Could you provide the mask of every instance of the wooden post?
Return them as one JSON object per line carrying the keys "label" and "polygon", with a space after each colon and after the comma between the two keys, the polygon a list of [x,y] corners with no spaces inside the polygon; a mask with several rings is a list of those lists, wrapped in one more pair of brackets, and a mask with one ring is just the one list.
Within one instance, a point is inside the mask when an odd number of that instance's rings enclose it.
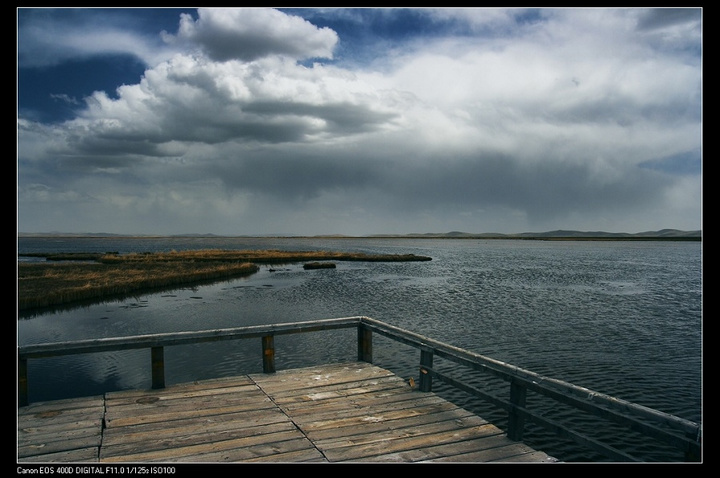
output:
{"label": "wooden post", "polygon": [[373,359],[372,332],[369,328],[364,327],[362,324],[358,324],[357,333],[358,331],[358,360],[363,361],[368,363],[372,363]]}
{"label": "wooden post", "polygon": [[151,358],[152,380],[152,389],[160,389],[165,387],[164,364],[164,348],[161,346],[151,348]]}
{"label": "wooden post", "polygon": [[420,367],[419,386],[420,391],[424,392],[428,392],[432,391],[432,378],[431,376],[426,368],[432,368],[434,355],[433,349],[426,347],[421,347]]}
{"label": "wooden post", "polygon": [[275,357],[274,336],[272,335],[262,336],[262,348],[263,370],[264,373],[275,373]]}
{"label": "wooden post", "polygon": [[[508,424],[508,438],[515,441],[521,441],[523,436],[525,419],[513,408],[509,411]],[[527,391],[526,387],[519,385],[513,380],[510,386],[510,401],[513,406],[525,407]]]}
{"label": "wooden post", "polygon": [[18,406],[26,406],[29,404],[28,399],[28,391],[27,368],[27,359],[18,359]]}
{"label": "wooden post", "polygon": [[698,431],[697,435],[685,435],[696,443],[690,445],[688,449],[686,449],[685,454],[685,461],[690,462],[700,462],[702,458],[701,455],[701,433],[702,432]]}

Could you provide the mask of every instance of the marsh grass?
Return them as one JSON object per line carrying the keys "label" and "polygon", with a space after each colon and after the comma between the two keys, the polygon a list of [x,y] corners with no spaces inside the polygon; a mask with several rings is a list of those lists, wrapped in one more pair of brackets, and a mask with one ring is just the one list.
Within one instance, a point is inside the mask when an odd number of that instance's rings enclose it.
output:
{"label": "marsh grass", "polygon": [[207,250],[193,250],[152,253],[110,254],[100,255],[97,260],[102,263],[108,264],[115,263],[170,262],[216,262],[239,261],[269,264],[325,260],[352,261],[421,261],[430,260],[429,257],[406,254],[395,255],[391,254],[372,254],[337,252],[319,251],[246,250],[222,250],[211,249]]}
{"label": "marsh grass", "polygon": [[409,255],[371,255],[356,253],[324,252],[293,252],[274,250],[195,250],[151,253],[138,253],[122,254],[112,253],[98,254],[78,253],[42,255],[49,261],[33,263],[18,263],[18,309],[23,310],[55,306],[90,300],[107,300],[155,290],[251,275],[259,270],[258,264],[274,264],[330,260],[345,261],[427,261],[429,257]]}

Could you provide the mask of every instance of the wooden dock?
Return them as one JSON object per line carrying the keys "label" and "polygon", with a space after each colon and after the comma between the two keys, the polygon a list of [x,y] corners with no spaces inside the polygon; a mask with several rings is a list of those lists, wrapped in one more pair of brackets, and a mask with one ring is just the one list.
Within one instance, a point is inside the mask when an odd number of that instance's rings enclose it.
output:
{"label": "wooden dock", "polygon": [[18,463],[143,463],[274,462],[279,463],[334,462],[557,462],[554,458],[508,438],[503,431],[479,417],[430,392],[420,392],[403,379],[384,369],[365,362],[354,362],[202,381],[154,389],[111,392],[101,396],[30,404],[18,409]]}

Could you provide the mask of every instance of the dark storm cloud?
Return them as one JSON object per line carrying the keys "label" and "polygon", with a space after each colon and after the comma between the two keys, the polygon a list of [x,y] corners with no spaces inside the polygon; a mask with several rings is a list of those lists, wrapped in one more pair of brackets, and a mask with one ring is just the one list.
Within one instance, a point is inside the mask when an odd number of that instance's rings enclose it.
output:
{"label": "dark storm cloud", "polygon": [[333,158],[326,154],[319,156],[310,155],[306,152],[296,151],[288,151],[283,154],[250,154],[240,158],[230,158],[219,164],[214,164],[212,170],[206,171],[207,175],[218,176],[230,191],[250,190],[289,203],[294,203],[320,197],[325,192],[350,190],[361,191],[379,182],[382,170],[381,160],[367,158],[350,161],[345,158]]}
{"label": "dark storm cloud", "polygon": [[701,10],[697,8],[651,8],[640,13],[638,20],[638,29],[643,30],[653,30],[681,24],[694,23],[699,22],[702,14]]}
{"label": "dark storm cloud", "polygon": [[574,212],[591,216],[604,212],[612,212],[628,208],[639,208],[662,200],[663,189],[672,183],[671,177],[636,168],[623,171],[620,180],[606,181],[598,180],[597,173],[590,164],[581,162],[571,163],[560,163],[549,158],[528,164],[502,154],[490,153],[477,157],[445,159],[437,158],[419,165],[407,165],[384,172],[377,187],[393,198],[392,207],[405,210],[420,209],[455,210],[482,208],[497,206],[525,211],[531,221],[551,220]]}
{"label": "dark storm cloud", "polygon": [[669,52],[684,53],[688,52],[698,57],[702,54],[701,43],[694,39],[701,35],[701,28],[702,10],[698,8],[655,8],[640,10],[637,21],[637,29],[642,34],[647,35],[648,41],[659,49]]}
{"label": "dark storm cloud", "polygon": [[323,128],[324,132],[344,135],[372,131],[392,121],[397,115],[392,113],[375,111],[370,107],[365,105],[352,104],[348,102],[333,104],[317,105],[298,102],[273,103],[267,102],[255,102],[243,108],[246,112],[260,115],[273,117],[289,115],[301,118],[312,118],[321,120],[325,123]]}
{"label": "dark storm cloud", "polygon": [[458,211],[498,207],[508,210],[523,210],[529,221],[539,222],[558,219],[568,214],[594,215],[644,207],[662,202],[665,188],[672,184],[672,177],[642,167],[628,168],[606,174],[619,177],[609,181],[599,180],[592,161],[561,162],[550,158],[540,159],[530,164],[504,154],[488,152],[465,156],[433,157],[419,151],[413,161],[404,161],[391,155],[376,155],[374,149],[348,154],[313,154],[313,148],[250,151],[214,164],[211,169],[198,163],[197,174],[204,177],[217,176],[228,191],[253,191],[290,208],[302,208],[305,202],[321,198],[329,192],[340,192],[352,197],[369,197],[368,205],[378,206],[377,202],[381,197],[388,213],[411,215],[416,211]]}

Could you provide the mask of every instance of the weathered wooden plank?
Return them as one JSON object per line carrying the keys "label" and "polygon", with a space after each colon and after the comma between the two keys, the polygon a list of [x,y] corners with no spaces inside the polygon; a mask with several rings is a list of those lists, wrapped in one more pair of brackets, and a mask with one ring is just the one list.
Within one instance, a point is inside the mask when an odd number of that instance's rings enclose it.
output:
{"label": "weathered wooden plank", "polygon": [[151,389],[113,392],[107,394],[106,402],[114,408],[123,406],[140,408],[144,405],[150,405],[168,401],[171,405],[173,400],[182,400],[188,403],[192,400],[199,401],[205,400],[207,402],[208,397],[217,398],[217,397],[236,398],[265,396],[257,386],[247,381],[240,382],[224,380],[222,381],[214,381],[210,384],[201,384],[197,383],[181,384],[162,389]]}
{"label": "weathered wooden plank", "polygon": [[274,407],[270,399],[259,391],[255,391],[251,394],[239,395],[220,394],[214,397],[196,397],[181,399],[165,399],[153,394],[137,399],[137,403],[129,404],[116,404],[109,401],[106,420],[111,423],[118,415],[125,418],[140,417],[150,414],[160,414],[167,415],[171,413],[179,413],[201,409],[208,411],[230,407],[238,409],[258,409]]}
{"label": "weathered wooden plank", "polygon": [[136,389],[115,391],[107,394],[106,399],[111,400],[121,400],[125,398],[130,399],[145,395],[149,392],[153,392],[163,394],[177,394],[198,392],[200,394],[207,391],[211,392],[228,388],[244,387],[257,388],[253,381],[246,376],[239,376],[235,377],[226,377],[210,379],[199,381],[187,382],[169,385],[165,388],[161,389]]}
{"label": "weathered wooden plank", "polygon": [[438,411],[457,410],[456,406],[447,402],[435,403],[416,403],[414,407],[400,407],[396,409],[382,410],[373,410],[353,408],[343,411],[334,411],[328,414],[319,411],[314,415],[310,413],[300,416],[293,415],[293,419],[298,426],[302,427],[307,434],[315,431],[330,428],[358,426],[366,423],[383,422],[401,418],[414,417],[424,415]]}
{"label": "weathered wooden plank", "polygon": [[390,462],[430,462],[445,459],[448,461],[471,462],[477,462],[481,461],[469,456],[473,453],[490,448],[506,444],[508,440],[505,435],[499,434],[488,436],[473,440],[468,440],[446,444],[401,450],[383,454],[374,455],[362,458],[353,459],[354,462],[379,462],[383,463]]}
{"label": "weathered wooden plank", "polygon": [[321,461],[325,458],[308,440],[299,437],[295,439],[235,447],[212,453],[190,454],[182,457],[177,461],[186,462],[255,462],[263,461],[276,462],[288,461],[291,457],[299,457],[303,460]]}
{"label": "weathered wooden plank", "polygon": [[378,393],[395,394],[404,392],[405,388],[399,388],[397,380],[392,377],[383,377],[379,379],[373,379],[356,382],[348,382],[337,384],[296,389],[289,391],[275,391],[265,390],[276,402],[281,403],[289,409],[293,407],[296,402],[302,404],[302,402],[333,399],[346,399],[351,398],[356,395],[370,393]]}
{"label": "weathered wooden plank", "polygon": [[166,439],[184,433],[189,435],[206,432],[219,432],[235,427],[253,429],[280,423],[289,423],[288,418],[276,409],[256,410],[180,420],[171,423],[161,422],[156,422],[106,429],[104,433],[103,446],[109,446],[126,443]]}
{"label": "weathered wooden plank", "polygon": [[103,457],[124,455],[128,456],[143,452],[147,452],[209,444],[244,438],[256,438],[268,435],[275,437],[277,433],[288,432],[296,432],[296,428],[289,421],[265,424],[261,426],[249,427],[243,422],[232,422],[224,424],[220,427],[204,432],[196,428],[177,427],[172,430],[172,434],[156,438],[146,435],[139,439],[135,436],[127,440],[116,440],[113,444],[103,443]]}
{"label": "weathered wooden plank", "polygon": [[287,370],[277,372],[273,374],[253,374],[249,376],[266,392],[271,395],[280,392],[287,392],[298,389],[311,388],[334,384],[349,383],[365,380],[377,379],[383,377],[391,377],[392,373],[382,368],[369,366],[363,363],[351,364],[338,364],[325,369],[321,367],[315,367],[302,369],[297,373],[290,374]]}
{"label": "weathered wooden plank", "polygon": [[455,443],[485,435],[489,436],[501,433],[495,426],[488,424],[479,426],[411,437],[405,437],[399,436],[382,440],[374,440],[370,439],[356,440],[350,439],[337,441],[319,442],[315,444],[330,461],[336,462],[349,461],[404,450],[433,446],[438,444]]}
{"label": "weathered wooden plank", "polygon": [[376,399],[384,397],[389,397],[398,402],[408,398],[416,398],[419,392],[413,392],[412,388],[388,382],[372,385],[363,381],[354,383],[354,387],[337,390],[333,387],[326,386],[313,389],[305,389],[299,390],[292,394],[277,394],[268,392],[275,402],[281,404],[288,409],[300,408],[311,402],[321,402],[329,404],[351,401],[360,401],[368,399]]}
{"label": "weathered wooden plank", "polygon": [[114,417],[108,417],[106,423],[108,427],[112,427],[125,426],[148,423],[163,422],[201,416],[205,417],[215,415],[230,413],[247,410],[247,404],[242,406],[218,408],[214,408],[210,410],[203,410],[199,409],[193,410],[188,410],[184,412],[175,412],[151,414],[147,414],[138,416],[126,417],[118,416]]}
{"label": "weathered wooden plank", "polygon": [[485,463],[494,462],[500,462],[504,463],[513,462],[555,462],[555,460],[544,453],[539,453],[523,444],[516,442],[512,442],[499,446],[477,450],[472,452],[454,455],[447,455],[429,461],[436,462],[462,462],[466,463],[479,462]]}
{"label": "weathered wooden plank", "polygon": [[534,451],[519,455],[508,457],[502,460],[505,463],[515,462],[530,463],[528,462],[537,463],[558,463],[559,460],[540,451]]}
{"label": "weathered wooden plank", "polygon": [[96,448],[100,446],[101,442],[101,435],[99,432],[91,436],[86,436],[69,439],[64,439],[49,441],[44,441],[18,446],[17,451],[19,457],[25,457],[35,455],[59,452],[85,448]]}
{"label": "weathered wooden plank", "polygon": [[363,433],[346,436],[324,439],[318,439],[314,440],[317,446],[322,449],[352,446],[364,446],[375,443],[401,439],[413,439],[413,442],[431,440],[440,443],[440,441],[435,441],[440,437],[444,437],[449,434],[458,440],[461,436],[472,438],[479,436],[501,435],[502,431],[490,424],[486,423],[463,426],[458,423],[444,422],[445,425],[450,424],[455,426],[444,426],[433,421],[429,421],[423,424],[408,428],[389,429],[372,433]]}
{"label": "weathered wooden plank", "polygon": [[[206,417],[214,415],[231,413],[264,408],[270,408],[274,406],[265,395],[258,392],[256,400],[243,399],[239,400],[218,400],[217,404],[212,400],[208,400],[186,404],[182,402],[175,403],[175,407],[154,403],[148,403],[146,408],[138,413],[125,414],[122,406],[117,410],[109,405],[106,412],[105,421],[108,428],[120,426],[125,426],[144,423],[164,422],[202,416]],[[147,398],[152,399],[152,395]]]}
{"label": "weathered wooden plank", "polygon": [[382,414],[385,410],[396,411],[429,407],[446,403],[437,397],[433,396],[415,397],[401,401],[395,401],[387,397],[367,397],[363,400],[356,400],[335,401],[328,403],[313,403],[301,408],[296,408],[289,410],[282,406],[286,413],[291,414],[298,423],[304,423],[308,421],[318,421],[322,419],[335,417],[339,415],[345,418],[349,418],[360,415],[373,415]]}
{"label": "weathered wooden plank", "polygon": [[72,408],[60,407],[52,408],[46,405],[42,410],[30,413],[22,409],[18,416],[18,429],[24,428],[29,429],[44,427],[50,424],[56,425],[71,424],[75,424],[102,419],[104,411],[104,403],[100,401],[81,408]]}
{"label": "weathered wooden plank", "polygon": [[91,436],[100,436],[102,429],[102,419],[70,424],[65,423],[46,427],[36,427],[30,428],[24,427],[18,429],[17,443],[19,447],[34,444],[45,444],[57,441],[61,441],[85,438]]}
{"label": "weathered wooden plank", "polygon": [[[381,429],[371,429],[362,426],[358,427],[352,432],[346,431],[335,436],[329,436],[325,438],[319,438],[312,434],[308,436],[320,449],[337,448],[344,446],[358,446],[363,447],[369,444],[399,439],[404,440],[416,437],[440,435],[445,433],[464,429],[481,427],[488,424],[484,420],[480,419],[450,420],[437,421],[426,418],[425,422],[412,424],[412,425]],[[499,430],[495,431],[499,434],[503,433]]]}
{"label": "weathered wooden plank", "polygon": [[40,402],[18,409],[17,426],[17,450],[18,458],[24,460],[34,456],[45,456],[52,454],[59,460],[63,456],[75,455],[86,456],[87,452],[80,452],[76,450],[92,449],[97,457],[97,450],[100,445],[102,436],[102,422],[104,410],[104,403],[102,397],[97,396],[77,399],[69,399],[50,402]]}
{"label": "weathered wooden plank", "polygon": [[91,409],[104,406],[104,398],[101,394],[97,396],[83,397],[57,400],[53,401],[37,402],[18,408],[18,417],[22,417],[26,416],[58,411],[62,410],[64,414],[69,414],[73,411],[78,411],[78,413],[84,413],[86,409]]}
{"label": "weathered wooden plank", "polygon": [[51,453],[21,457],[18,458],[18,463],[93,463],[98,461],[99,447],[92,447],[87,448]]}
{"label": "weathered wooden plank", "polygon": [[109,394],[106,401],[116,407],[123,406],[137,407],[143,403],[143,401],[152,398],[158,401],[184,400],[188,401],[193,400],[197,401],[202,400],[206,400],[210,397],[216,397],[226,395],[229,397],[238,397],[251,396],[254,394],[261,393],[255,385],[244,385],[232,387],[206,388],[199,390],[190,390],[185,388],[177,390],[169,389],[137,391],[130,396],[126,395],[120,396]]}
{"label": "weathered wooden plank", "polygon": [[[496,459],[513,455],[513,453],[509,453],[507,449],[511,446],[514,451],[517,443],[511,440],[504,434],[498,434],[491,437],[485,437],[478,439],[470,440],[460,443],[454,443],[450,445],[442,445],[428,449],[436,455],[433,461],[446,461],[479,462],[486,461],[492,458]],[[502,449],[502,453],[497,452]]]}
{"label": "weathered wooden plank", "polygon": [[294,439],[307,440],[298,430],[291,430],[239,438],[158,450],[148,451],[142,451],[142,446],[134,453],[126,453],[120,456],[107,456],[105,449],[101,449],[100,461],[120,462],[125,461],[169,461],[192,460],[191,458],[208,453],[232,450],[236,449],[243,450],[262,444],[273,443],[283,443]]}
{"label": "weathered wooden plank", "polygon": [[[425,415],[410,415],[379,421],[366,421],[356,424],[313,430],[306,430],[306,435],[312,440],[319,440],[352,436],[356,434],[381,432],[387,430],[396,430],[418,426],[422,426],[428,422],[428,417]],[[472,425],[481,425],[488,422],[470,412],[459,410],[441,411],[433,414],[433,419],[439,422],[457,422],[463,426]]]}
{"label": "weathered wooden plank", "polygon": [[59,417],[45,418],[41,419],[37,418],[22,418],[18,419],[18,440],[40,438],[46,435],[55,435],[72,430],[83,431],[89,429],[95,429],[100,430],[102,426],[102,410],[95,413],[89,413],[90,416],[84,416],[74,417],[80,419],[72,420],[59,420]]}
{"label": "weathered wooden plank", "polygon": [[261,376],[257,374],[251,376],[257,385],[263,388],[268,394],[281,396],[285,394],[295,394],[297,390],[308,389],[316,390],[325,387],[332,387],[338,391],[345,387],[352,387],[362,383],[368,386],[385,382],[396,383],[407,383],[386,371],[363,368],[358,370],[347,367],[342,369],[336,369],[323,373],[316,369],[304,371],[296,376],[285,374],[281,371],[274,374]]}
{"label": "weathered wooden plank", "polygon": [[247,463],[261,463],[265,462],[282,463],[327,463],[328,461],[316,448],[311,448],[294,451],[290,451],[283,453],[277,453],[269,455],[260,456],[248,459],[243,459],[242,462]]}
{"label": "weathered wooden plank", "polygon": [[401,451],[361,458],[353,461],[364,462],[443,462],[476,463],[493,461],[500,462],[552,462],[556,460],[541,452],[531,451],[525,446],[511,440],[502,432],[494,435],[482,437],[475,439]]}
{"label": "weathered wooden plank", "polygon": [[[393,410],[420,406],[424,404],[416,401],[420,399],[429,403],[439,399],[435,397],[413,393],[410,387],[401,379],[395,376],[385,376],[379,381],[375,378],[376,372],[366,373],[371,367],[364,365],[357,367],[344,367],[334,372],[344,374],[348,370],[354,370],[359,382],[336,381],[332,373],[319,374],[313,369],[310,376],[300,373],[296,382],[310,379],[306,386],[311,388],[301,388],[296,383],[294,389],[277,391],[266,386],[267,379],[257,380],[259,384],[285,412],[292,415],[299,424],[305,423],[305,415],[311,415],[314,423],[323,417],[333,418],[341,413],[343,420],[355,415],[365,415],[368,408],[373,406],[381,408],[390,401]],[[370,380],[365,380],[370,375]]]}

